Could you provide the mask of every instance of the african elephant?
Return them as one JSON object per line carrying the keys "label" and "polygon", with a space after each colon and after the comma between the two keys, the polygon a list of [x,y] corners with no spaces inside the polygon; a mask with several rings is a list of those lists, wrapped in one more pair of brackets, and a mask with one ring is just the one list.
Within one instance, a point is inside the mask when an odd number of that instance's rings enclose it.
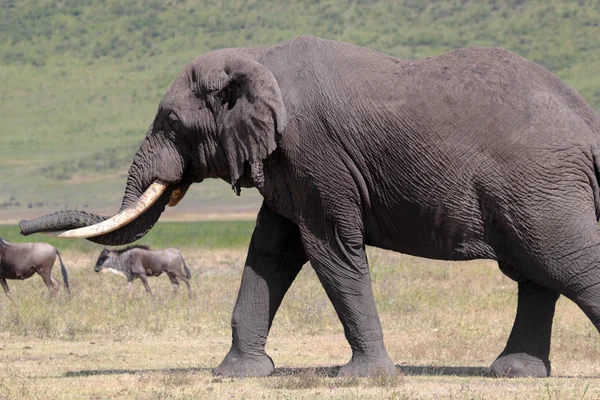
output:
{"label": "african elephant", "polygon": [[557,299],[561,293],[574,301],[600,330],[600,234],[597,222],[600,215],[600,120],[583,98],[547,70],[506,50],[495,48],[465,48],[424,60],[404,60],[350,44],[310,37],[300,37],[272,46],[214,50],[196,58],[183,69],[159,104],[157,113],[131,165],[120,213],[109,219],[84,212],[64,211],[19,223],[23,234],[43,231],[69,237],[87,237],[94,242],[113,245],[134,241],[150,230],[167,204],[175,205],[191,183],[218,177],[231,184],[238,196],[242,187],[256,187],[264,199],[251,240],[232,321],[232,348],[214,372],[225,376],[263,376],[272,373],[274,365],[264,348],[273,318],[283,297],[303,265],[309,260],[341,320],[353,357],[338,373],[342,375],[368,375],[382,370],[394,374],[396,369],[387,353],[372,291],[365,244],[427,258],[450,260],[497,259],[501,271],[519,283],[516,319],[505,349],[490,367],[493,374],[503,376],[548,376],[551,327]]}

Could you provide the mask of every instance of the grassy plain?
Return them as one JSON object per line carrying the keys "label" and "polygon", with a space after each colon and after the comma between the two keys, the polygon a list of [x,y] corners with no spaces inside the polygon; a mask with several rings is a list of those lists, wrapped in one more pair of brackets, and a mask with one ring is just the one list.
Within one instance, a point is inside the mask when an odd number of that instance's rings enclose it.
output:
{"label": "grassy plain", "polygon": [[[226,354],[231,340],[230,321],[253,222],[229,222],[221,223],[161,223],[148,235],[146,244],[179,246],[192,270],[195,299],[189,300],[183,290],[174,298],[166,276],[149,280],[156,296],[149,298],[138,280],[131,295],[126,294],[124,278],[110,274],[95,274],[92,268],[101,246],[65,241],[61,249],[70,277],[72,295],[69,300],[62,289],[57,299],[50,299],[40,278],[9,282],[16,306],[0,295],[0,399],[213,399],[310,398],[353,399],[591,399],[600,398],[600,344],[597,331],[571,300],[559,299],[552,346],[553,377],[549,379],[493,379],[485,376],[486,369],[503,348],[511,326],[516,306],[516,285],[498,271],[494,263],[486,261],[459,263],[426,260],[369,248],[374,289],[388,350],[402,374],[397,378],[343,379],[334,377],[338,366],[349,360],[350,352],[333,309],[309,264],[303,269],[287,295],[274,321],[267,348],[277,367],[274,376],[257,379],[214,379],[210,372]],[[1,234],[12,233],[17,228],[0,227]],[[213,239],[196,241],[192,236],[202,238],[210,232]]]}
{"label": "grassy plain", "polygon": [[[254,220],[244,220],[240,221],[208,221],[186,222],[158,222],[143,238],[135,243],[155,247],[205,248],[211,249],[218,248],[245,248],[248,244],[255,225]],[[0,225],[0,237],[9,241],[20,242],[43,241],[51,244],[61,251],[71,251],[89,253],[103,249],[100,245],[84,240],[72,240],[58,239],[39,234],[27,237],[20,236],[18,225]]]}

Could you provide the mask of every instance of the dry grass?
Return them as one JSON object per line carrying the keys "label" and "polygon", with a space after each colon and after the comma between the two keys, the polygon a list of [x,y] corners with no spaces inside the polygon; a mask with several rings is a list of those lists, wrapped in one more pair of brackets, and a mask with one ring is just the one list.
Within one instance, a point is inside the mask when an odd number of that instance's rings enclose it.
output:
{"label": "dry grass", "polygon": [[149,299],[138,281],[133,294],[126,294],[124,278],[112,275],[93,273],[92,267],[96,254],[65,252],[63,256],[70,272],[73,294],[70,300],[62,293],[56,300],[49,300],[40,278],[20,282],[10,281],[17,308],[0,296],[0,399],[181,399],[304,398],[361,399],[366,398],[415,399],[600,399],[600,343],[597,332],[579,309],[567,299],[559,300],[554,330],[552,356],[554,377],[550,379],[493,379],[485,376],[486,369],[503,347],[511,326],[516,304],[516,285],[503,276],[492,262],[450,263],[419,259],[377,250],[370,251],[374,285],[388,351],[403,373],[397,378],[344,379],[335,377],[336,368],[348,360],[350,352],[337,317],[311,269],[304,268],[288,294],[274,322],[267,349],[277,365],[275,375],[267,378],[238,380],[213,378],[210,371],[221,361],[230,344],[230,319],[245,256],[244,251],[187,249],[184,253],[193,272],[194,300],[188,300],[183,292],[174,298],[166,276],[149,280],[156,296]]}

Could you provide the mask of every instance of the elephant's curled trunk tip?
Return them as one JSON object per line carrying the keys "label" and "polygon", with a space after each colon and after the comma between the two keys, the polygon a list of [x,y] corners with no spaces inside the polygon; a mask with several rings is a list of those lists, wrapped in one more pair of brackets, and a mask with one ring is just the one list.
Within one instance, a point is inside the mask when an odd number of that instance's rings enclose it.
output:
{"label": "elephant's curled trunk tip", "polygon": [[41,232],[41,230],[37,228],[37,226],[35,222],[38,218],[34,219],[22,219],[19,223],[20,234],[23,236],[28,236],[35,233],[40,232]]}
{"label": "elephant's curled trunk tip", "polygon": [[20,234],[26,236],[36,233],[54,232],[83,227],[105,220],[107,218],[84,212],[71,210],[70,210],[53,213],[29,220],[22,220],[19,222]]}
{"label": "elephant's curled trunk tip", "polygon": [[31,220],[22,220],[19,222],[20,234],[20,235],[25,236],[27,236],[35,232],[32,231],[31,226]]}

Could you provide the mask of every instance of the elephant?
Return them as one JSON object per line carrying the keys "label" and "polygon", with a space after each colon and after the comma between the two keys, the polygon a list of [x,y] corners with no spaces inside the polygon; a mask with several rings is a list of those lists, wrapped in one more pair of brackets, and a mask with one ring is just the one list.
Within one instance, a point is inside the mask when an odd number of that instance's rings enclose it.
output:
{"label": "elephant", "polygon": [[144,245],[135,245],[113,251],[105,247],[100,254],[94,267],[94,272],[112,272],[118,275],[122,275],[127,278],[127,288],[130,292],[134,278],[139,278],[142,282],[148,294],[153,294],[147,280],[147,276],[159,276],[163,273],[166,273],[172,283],[174,294],[177,294],[179,286],[179,278],[186,284],[188,291],[188,297],[192,298],[192,292],[190,283],[191,273],[181,253],[178,249],[170,248],[157,250]]}
{"label": "elephant", "polygon": [[373,293],[365,245],[432,259],[451,260],[496,259],[500,270],[519,285],[516,316],[504,350],[489,367],[492,375],[543,377],[550,376],[549,351],[555,304],[561,293],[576,303],[600,331],[600,234],[597,222],[600,216],[600,119],[581,96],[546,69],[509,51],[490,47],[463,48],[423,60],[401,59],[352,44],[312,37],[298,37],[271,46],[219,49],[202,54],[186,65],[167,91],[131,165],[120,211],[110,218],[73,210],[61,211],[19,223],[22,235],[43,231],[60,237],[83,238],[111,246],[136,241],[151,228],[167,205],[175,206],[190,185],[211,177],[225,180],[239,196],[243,188],[255,187],[263,198],[250,242],[232,320],[232,342],[230,350],[212,373],[222,376],[268,376],[275,368],[265,349],[268,333],[282,299],[303,265],[310,261],[340,320],[353,355],[337,374],[346,377],[398,372],[386,349]]}

